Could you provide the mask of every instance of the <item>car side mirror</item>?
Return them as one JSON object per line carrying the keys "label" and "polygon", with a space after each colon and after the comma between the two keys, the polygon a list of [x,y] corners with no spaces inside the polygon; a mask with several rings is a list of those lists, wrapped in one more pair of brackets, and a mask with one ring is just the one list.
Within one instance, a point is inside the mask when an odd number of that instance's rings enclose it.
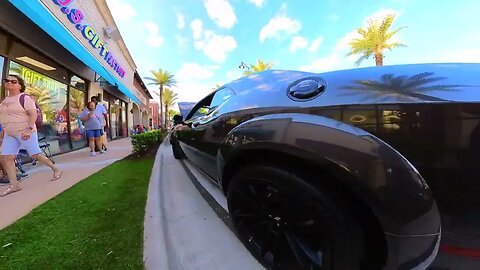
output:
{"label": "car side mirror", "polygon": [[183,124],[183,119],[182,115],[176,115],[173,117],[173,121],[174,125]]}

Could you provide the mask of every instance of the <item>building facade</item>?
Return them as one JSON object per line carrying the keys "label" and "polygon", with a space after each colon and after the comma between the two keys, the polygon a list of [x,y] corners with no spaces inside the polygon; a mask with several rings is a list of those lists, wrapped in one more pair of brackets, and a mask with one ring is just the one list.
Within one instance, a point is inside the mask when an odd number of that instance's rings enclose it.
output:
{"label": "building facade", "polygon": [[151,93],[150,93],[140,75],[136,71],[134,74],[134,85],[136,88],[142,95],[140,98],[141,100],[141,104],[140,106],[135,103],[133,104],[132,115],[132,120],[133,126],[142,125],[146,127],[150,127],[150,120],[151,116],[150,107],[150,99],[152,99]]}
{"label": "building facade", "polygon": [[148,127],[159,128],[160,124],[159,104],[159,102],[151,100],[150,99],[149,109],[151,117],[151,120]]}
{"label": "building facade", "polygon": [[[97,96],[109,113],[109,120],[107,134],[110,139],[127,137],[134,123],[133,110],[136,106],[148,112],[149,92],[135,85],[136,66],[116,26],[105,0],[88,1],[76,0],[9,0],[0,2],[0,77],[4,78],[9,74],[18,74],[25,79],[28,93],[38,102],[44,115],[45,124],[41,132],[51,144],[52,151],[56,154],[86,147],[86,141],[82,123],[78,116],[91,96]],[[5,97],[6,93],[2,85],[1,98]]]}

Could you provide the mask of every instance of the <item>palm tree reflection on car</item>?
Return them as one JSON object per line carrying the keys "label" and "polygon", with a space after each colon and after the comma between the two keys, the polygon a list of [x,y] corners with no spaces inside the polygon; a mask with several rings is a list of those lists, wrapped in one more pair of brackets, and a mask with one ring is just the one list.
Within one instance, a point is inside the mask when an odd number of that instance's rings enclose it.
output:
{"label": "palm tree reflection on car", "polygon": [[396,98],[399,101],[409,102],[418,99],[429,101],[447,101],[444,99],[426,94],[427,92],[436,91],[458,91],[457,87],[465,87],[468,85],[450,85],[446,84],[428,85],[431,83],[446,79],[445,77],[430,77],[435,74],[431,72],[425,72],[410,76],[395,76],[392,74],[384,74],[378,81],[370,80],[354,80],[353,85],[343,86],[339,89],[350,90],[352,92],[341,94],[347,96],[362,96],[361,101],[374,100],[377,102],[385,101],[392,97]]}

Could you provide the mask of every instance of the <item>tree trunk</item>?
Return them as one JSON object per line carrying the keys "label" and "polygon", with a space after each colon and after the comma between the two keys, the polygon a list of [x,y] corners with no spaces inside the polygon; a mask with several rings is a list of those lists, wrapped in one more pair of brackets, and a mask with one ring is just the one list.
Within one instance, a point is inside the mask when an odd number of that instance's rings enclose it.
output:
{"label": "tree trunk", "polygon": [[376,53],[375,56],[376,66],[383,66],[383,54],[381,53]]}
{"label": "tree trunk", "polygon": [[169,126],[169,120],[168,122],[169,118],[168,109],[168,105],[166,104],[165,104],[165,125],[168,130]]}
{"label": "tree trunk", "polygon": [[160,84],[160,94],[159,92],[160,101],[159,108],[160,122],[159,124],[160,128],[164,128],[163,119],[164,118],[163,115],[163,84]]}

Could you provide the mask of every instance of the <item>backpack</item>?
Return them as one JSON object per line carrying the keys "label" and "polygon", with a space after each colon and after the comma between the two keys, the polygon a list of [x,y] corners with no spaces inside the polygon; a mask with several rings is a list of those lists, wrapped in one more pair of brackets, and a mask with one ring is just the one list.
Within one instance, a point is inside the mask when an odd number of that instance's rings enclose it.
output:
{"label": "backpack", "polygon": [[[37,112],[37,117],[35,123],[37,129],[41,129],[43,126],[43,114],[41,109],[37,102],[35,102],[34,101]],[[24,102],[25,104],[25,98],[26,94],[22,94],[20,97],[20,100],[19,100],[22,107],[25,109]]]}

